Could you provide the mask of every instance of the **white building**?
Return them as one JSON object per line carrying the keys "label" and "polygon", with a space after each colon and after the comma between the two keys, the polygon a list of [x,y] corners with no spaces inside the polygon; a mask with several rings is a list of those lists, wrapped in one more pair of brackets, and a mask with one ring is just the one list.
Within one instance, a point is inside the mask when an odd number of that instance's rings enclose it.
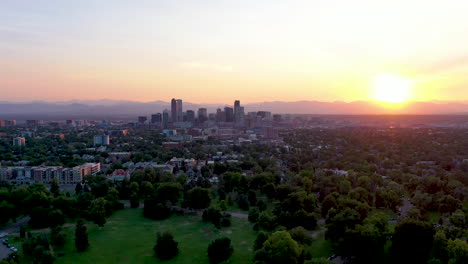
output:
{"label": "white building", "polygon": [[13,145],[16,146],[25,146],[26,144],[26,139],[23,137],[17,137],[13,139]]}

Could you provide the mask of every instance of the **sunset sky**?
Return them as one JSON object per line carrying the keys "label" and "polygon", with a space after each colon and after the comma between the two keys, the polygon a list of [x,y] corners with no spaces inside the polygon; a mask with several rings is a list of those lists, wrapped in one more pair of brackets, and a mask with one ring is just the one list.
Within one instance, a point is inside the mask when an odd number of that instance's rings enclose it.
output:
{"label": "sunset sky", "polygon": [[0,101],[21,101],[38,100],[59,101],[75,99],[113,99],[142,101],[167,100],[174,97],[197,103],[231,103],[235,98],[247,102],[311,100],[326,101],[376,100],[375,79],[381,76],[398,76],[389,83],[398,83],[400,78],[412,86],[407,99],[420,101],[437,100],[468,100],[468,0],[397,0],[385,1],[373,0],[327,1],[225,0],[137,0],[83,0],[75,1],[53,0],[2,0],[0,7]]}

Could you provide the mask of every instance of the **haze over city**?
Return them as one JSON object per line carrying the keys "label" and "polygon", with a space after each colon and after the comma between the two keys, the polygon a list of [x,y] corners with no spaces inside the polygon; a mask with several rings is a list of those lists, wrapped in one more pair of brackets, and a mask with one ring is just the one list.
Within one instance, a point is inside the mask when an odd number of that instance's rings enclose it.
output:
{"label": "haze over city", "polygon": [[142,263],[191,264],[468,264],[468,0],[99,0],[0,0],[0,264],[138,264]]}
{"label": "haze over city", "polygon": [[414,101],[441,101],[468,100],[467,56],[468,52],[468,21],[465,17],[468,6],[467,1],[287,1],[140,1],[136,3],[128,1],[21,1],[5,0],[0,6],[0,50],[0,101],[56,101],[105,99],[147,102],[159,100],[168,102],[172,97],[180,97],[191,103],[230,104],[234,98],[250,103],[270,101],[294,101],[305,100],[329,102],[375,101],[398,104]]}

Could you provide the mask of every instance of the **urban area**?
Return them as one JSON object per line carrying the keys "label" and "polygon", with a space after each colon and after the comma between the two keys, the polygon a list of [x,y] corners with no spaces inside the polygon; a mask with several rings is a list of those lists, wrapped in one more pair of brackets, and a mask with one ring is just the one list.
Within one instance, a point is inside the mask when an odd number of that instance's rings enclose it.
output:
{"label": "urban area", "polygon": [[132,120],[0,120],[0,252],[1,264],[14,263],[158,263],[164,261],[171,263],[306,263],[310,264],[353,263],[468,263],[468,118],[453,116],[434,117],[404,116],[382,117],[358,116],[352,117],[279,114],[266,111],[246,112],[240,101],[210,113],[204,108],[184,110],[182,99],[173,99],[166,111],[148,116],[139,116]]}

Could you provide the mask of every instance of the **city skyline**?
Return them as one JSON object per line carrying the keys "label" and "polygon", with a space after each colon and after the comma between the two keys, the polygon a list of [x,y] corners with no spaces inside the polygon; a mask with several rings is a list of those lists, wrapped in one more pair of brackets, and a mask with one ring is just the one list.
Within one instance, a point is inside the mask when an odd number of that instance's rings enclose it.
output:
{"label": "city skyline", "polygon": [[[75,3],[43,1],[4,1],[0,14],[4,18],[0,29],[0,89],[2,101],[25,101],[40,100],[53,101],[106,99],[139,101],[168,100],[174,97],[197,103],[229,103],[234,96],[246,102],[317,100],[326,102],[343,101],[347,102],[377,100],[396,103],[403,101],[468,100],[466,70],[467,39],[462,33],[468,31],[468,23],[463,16],[468,4],[462,1],[380,1],[326,2],[294,1],[287,4],[281,1],[255,2],[203,1],[195,3],[188,1],[142,1],[137,5],[124,1],[82,1]],[[403,84],[406,90],[396,93],[387,86]]]}

